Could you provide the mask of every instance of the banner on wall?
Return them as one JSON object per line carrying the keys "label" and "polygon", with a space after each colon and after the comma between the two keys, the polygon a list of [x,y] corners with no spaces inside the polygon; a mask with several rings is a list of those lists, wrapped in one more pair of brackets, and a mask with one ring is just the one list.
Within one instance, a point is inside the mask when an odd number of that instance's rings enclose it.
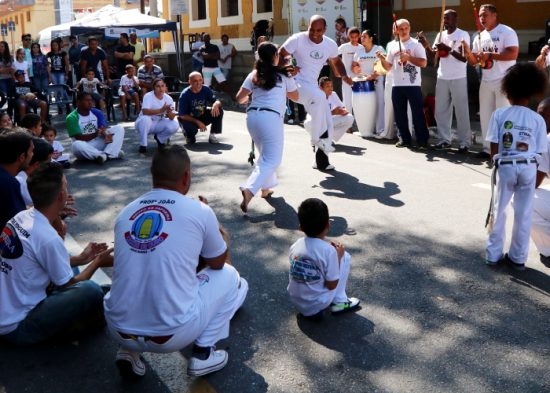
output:
{"label": "banner on wall", "polygon": [[73,20],[73,5],[72,0],[58,0],[55,2],[56,10],[56,24],[62,24],[70,22]]}
{"label": "banner on wall", "polygon": [[335,19],[341,17],[345,19],[348,26],[356,25],[355,14],[354,10],[355,6],[355,1],[351,0],[291,0],[290,5],[290,15],[291,23],[290,25],[291,33],[296,33],[302,31],[307,31],[310,17],[317,14],[325,17],[327,24],[327,32],[324,34],[335,40],[335,30],[334,23]]}

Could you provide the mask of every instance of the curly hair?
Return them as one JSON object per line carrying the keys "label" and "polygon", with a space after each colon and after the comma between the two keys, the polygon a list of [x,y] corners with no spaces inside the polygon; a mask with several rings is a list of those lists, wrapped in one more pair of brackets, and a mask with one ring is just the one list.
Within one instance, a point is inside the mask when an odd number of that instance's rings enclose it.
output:
{"label": "curly hair", "polygon": [[508,99],[513,101],[525,99],[530,99],[534,97],[543,95],[548,85],[548,77],[545,72],[541,70],[533,63],[524,62],[520,62],[509,68],[502,81],[501,90],[508,98]]}

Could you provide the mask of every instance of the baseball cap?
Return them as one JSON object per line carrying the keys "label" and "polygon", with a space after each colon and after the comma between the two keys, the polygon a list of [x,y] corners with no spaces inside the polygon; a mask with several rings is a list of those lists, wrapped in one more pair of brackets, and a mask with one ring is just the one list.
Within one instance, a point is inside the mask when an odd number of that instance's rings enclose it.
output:
{"label": "baseball cap", "polygon": [[25,71],[23,70],[17,70],[14,75],[17,76],[26,74],[25,73]]}

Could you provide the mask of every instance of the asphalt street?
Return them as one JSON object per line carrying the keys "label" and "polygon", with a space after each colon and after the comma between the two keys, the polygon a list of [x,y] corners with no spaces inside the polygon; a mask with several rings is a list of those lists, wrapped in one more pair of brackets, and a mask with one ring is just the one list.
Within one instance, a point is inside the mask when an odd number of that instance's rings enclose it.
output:
{"label": "asphalt street", "polygon": [[[231,337],[218,345],[229,350],[229,364],[221,372],[194,380],[185,375],[189,347],[173,355],[149,355],[146,359],[150,371],[139,383],[121,381],[114,364],[116,347],[105,331],[76,342],[22,349],[0,348],[0,393],[29,392],[422,392],[550,392],[550,270],[541,264],[533,244],[525,273],[517,273],[505,268],[491,269],[484,264],[484,248],[487,235],[484,225],[490,194],[490,169],[473,154],[461,155],[456,152],[412,151],[347,133],[330,158],[337,170],[325,173],[312,169],[313,155],[306,132],[298,126],[285,126],[285,154],[279,173],[280,184],[270,200],[254,199],[246,216],[238,210],[241,197],[238,187],[252,169],[247,162],[250,144],[243,113],[226,111],[221,145],[208,144],[206,135],[200,135],[197,144],[189,148],[193,169],[191,196],[205,195],[220,221],[231,233],[230,249],[233,263],[250,284],[248,299],[231,324]],[[345,244],[353,259],[347,294],[362,299],[361,310],[336,317],[327,315],[321,324],[299,320],[287,297],[288,248],[300,235],[296,213],[299,202],[309,197],[320,197],[329,207],[331,219],[330,236]],[[125,159],[100,164],[76,162],[66,173],[80,216],[69,220],[69,231],[80,247],[91,241],[112,242],[115,215],[128,203],[150,188],[149,164],[156,145],[151,137],[147,156],[137,154],[137,136],[131,123],[125,123]],[[59,122],[61,141],[67,149],[71,144]],[[181,132],[171,142],[184,144]]]}

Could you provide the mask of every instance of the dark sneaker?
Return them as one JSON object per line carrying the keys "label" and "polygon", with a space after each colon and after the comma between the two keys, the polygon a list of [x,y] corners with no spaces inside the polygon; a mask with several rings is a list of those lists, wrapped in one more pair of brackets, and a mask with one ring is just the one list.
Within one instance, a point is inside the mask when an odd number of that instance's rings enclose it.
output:
{"label": "dark sneaker", "polygon": [[549,268],[550,268],[550,256],[545,256],[542,254],[540,254],[540,260],[542,264]]}
{"label": "dark sneaker", "polygon": [[155,133],[154,138],[157,144],[159,150],[160,149],[164,149],[165,145],[166,144],[161,143],[158,138],[156,134]]}
{"label": "dark sneaker", "polygon": [[512,261],[508,255],[507,253],[504,258],[504,261],[507,266],[517,271],[524,271],[525,269],[525,264],[520,264],[513,261]]}
{"label": "dark sneaker", "polygon": [[416,148],[417,150],[422,151],[428,150],[428,144],[426,143],[417,143]]}
{"label": "dark sneaker", "polygon": [[337,303],[332,303],[330,307],[330,309],[333,314],[345,312],[354,310],[355,309],[359,306],[360,300],[356,298],[352,297],[350,299],[349,297],[347,302]]}
{"label": "dark sneaker", "polygon": [[186,139],[186,143],[187,145],[191,145],[196,143],[196,138],[194,137],[187,137]]}
{"label": "dark sneaker", "polygon": [[501,260],[495,261],[485,260],[486,265],[487,265],[491,267],[496,267],[501,265],[503,261],[503,259],[499,259]]}
{"label": "dark sneaker", "polygon": [[209,356],[205,359],[201,359],[192,355],[189,361],[187,372],[188,376],[200,376],[204,375],[220,370],[225,367],[228,361],[228,355],[227,351],[223,350],[215,350],[215,348],[211,348]]}
{"label": "dark sneaker", "polygon": [[144,154],[148,151],[147,150],[146,146],[139,146],[139,153]]}
{"label": "dark sneaker", "polygon": [[451,148],[451,144],[450,144],[446,142],[442,142],[435,145],[432,145],[432,148],[436,150],[447,150]]}
{"label": "dark sneaker", "polygon": [[145,376],[146,369],[145,365],[142,360],[140,354],[123,348],[119,348],[116,357],[116,364],[119,369],[121,376],[128,378],[137,378]]}
{"label": "dark sneaker", "polygon": [[406,143],[401,141],[398,141],[395,145],[395,147],[400,148],[410,148],[411,146],[411,144],[410,143]]}
{"label": "dark sneaker", "polygon": [[468,153],[469,149],[467,146],[460,146],[458,149],[458,153],[463,154],[464,154]]}

